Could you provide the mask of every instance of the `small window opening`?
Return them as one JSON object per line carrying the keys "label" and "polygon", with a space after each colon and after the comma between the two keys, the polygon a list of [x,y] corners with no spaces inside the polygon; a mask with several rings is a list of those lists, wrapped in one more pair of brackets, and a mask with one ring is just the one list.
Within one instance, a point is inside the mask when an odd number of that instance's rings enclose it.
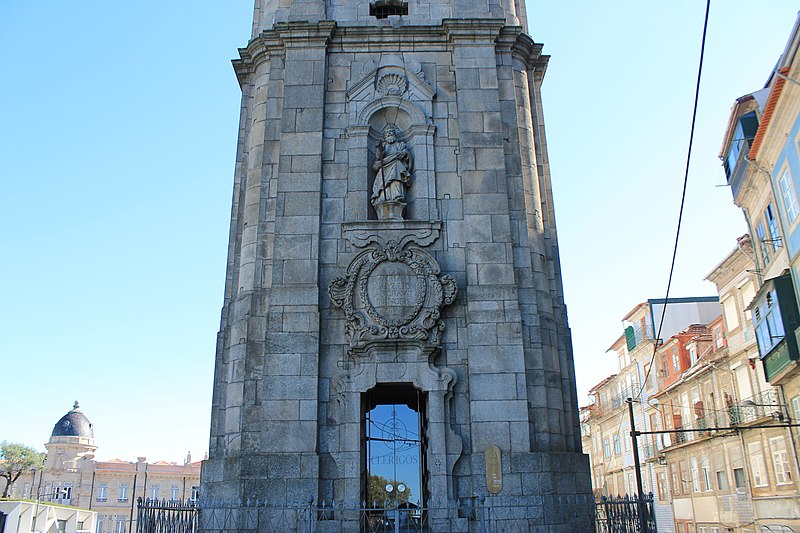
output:
{"label": "small window opening", "polygon": [[408,3],[396,0],[378,0],[378,1],[370,3],[370,15],[375,17],[378,19],[384,19],[389,16],[398,15],[402,16],[404,15],[408,15]]}

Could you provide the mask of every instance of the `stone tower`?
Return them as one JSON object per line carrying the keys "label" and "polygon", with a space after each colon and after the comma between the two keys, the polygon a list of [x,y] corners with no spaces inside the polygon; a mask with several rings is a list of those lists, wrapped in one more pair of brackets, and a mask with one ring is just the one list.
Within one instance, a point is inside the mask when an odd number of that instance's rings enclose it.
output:
{"label": "stone tower", "polygon": [[[524,3],[510,0],[256,0],[252,39],[234,64],[243,93],[224,304],[217,347],[209,458],[203,466],[204,497],[353,502],[405,498],[421,506],[481,496],[589,495],[588,463],[581,450],[571,342],[564,305],[540,92],[548,58],[528,35]],[[551,531],[581,531],[585,525],[575,510],[549,514],[546,499],[532,500],[542,507],[536,522]]]}

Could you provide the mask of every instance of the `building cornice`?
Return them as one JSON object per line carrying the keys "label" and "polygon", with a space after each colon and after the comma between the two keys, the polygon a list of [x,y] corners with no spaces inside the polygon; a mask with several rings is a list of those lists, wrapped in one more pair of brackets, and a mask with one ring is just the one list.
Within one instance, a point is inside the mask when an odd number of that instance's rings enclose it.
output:
{"label": "building cornice", "polygon": [[440,25],[391,27],[383,26],[339,26],[333,21],[276,23],[271,29],[263,31],[249,42],[247,47],[239,49],[240,58],[232,61],[240,86],[244,85],[259,64],[275,54],[283,54],[287,48],[302,47],[331,47],[332,51],[357,48],[373,51],[397,52],[399,45],[406,45],[418,50],[435,51],[445,51],[453,45],[484,45],[493,43],[500,49],[505,48],[530,71],[534,72],[540,80],[544,75],[550,56],[541,54],[544,45],[535,42],[518,26],[505,26],[503,19],[444,19]]}
{"label": "building cornice", "polygon": [[316,23],[300,22],[276,23],[271,29],[262,31],[260,35],[252,39],[246,48],[239,49],[240,59],[232,61],[240,86],[244,84],[249,76],[254,72],[257,65],[275,52],[282,52],[287,48],[294,48],[299,47],[306,48],[322,47],[326,46],[336,26],[334,21],[322,21]]}

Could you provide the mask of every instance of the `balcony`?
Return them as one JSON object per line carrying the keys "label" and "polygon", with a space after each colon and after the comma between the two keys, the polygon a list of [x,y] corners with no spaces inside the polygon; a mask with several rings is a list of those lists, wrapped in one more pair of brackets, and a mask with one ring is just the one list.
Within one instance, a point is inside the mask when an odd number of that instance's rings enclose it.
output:
{"label": "balcony", "polygon": [[728,420],[730,426],[747,425],[753,424],[768,418],[779,418],[783,416],[783,411],[778,399],[777,393],[773,390],[769,390],[733,405],[728,408]]}
{"label": "balcony", "polygon": [[740,144],[740,148],[736,162],[733,168],[726,168],[728,176],[728,183],[731,187],[732,194],[735,202],[738,198],[738,194],[744,183],[748,165],[746,158],[749,152],[751,144],[750,139],[741,139],[738,141]]}
{"label": "balcony", "polygon": [[632,351],[646,341],[654,341],[654,335],[652,326],[648,324],[642,325],[637,323],[637,324],[626,327],[624,332],[625,334],[628,351]]}
{"label": "balcony", "polygon": [[684,432],[677,432],[667,436],[664,440],[664,448],[668,448],[674,446],[702,439],[711,436],[712,432],[718,428],[724,428],[729,426],[727,415],[715,413],[705,413],[704,416],[696,416],[694,420],[676,425],[675,430],[687,430]]}

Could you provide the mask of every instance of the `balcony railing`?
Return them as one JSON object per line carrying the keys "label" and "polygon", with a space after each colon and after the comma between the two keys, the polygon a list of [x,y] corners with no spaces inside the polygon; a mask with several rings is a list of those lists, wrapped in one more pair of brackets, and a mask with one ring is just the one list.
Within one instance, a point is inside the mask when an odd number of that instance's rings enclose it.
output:
{"label": "balcony railing", "polygon": [[687,431],[672,433],[665,441],[665,447],[681,444],[710,436],[713,431],[761,422],[770,419],[780,419],[783,415],[783,407],[779,402],[777,392],[770,390],[753,396],[736,404],[729,406],[726,410],[706,412],[690,421],[683,421],[680,426],[674,429]]}
{"label": "balcony railing", "polygon": [[751,424],[765,418],[783,417],[783,408],[780,404],[777,394],[774,390],[769,390],[753,396],[729,407],[728,412],[729,424],[733,426],[747,424]]}
{"label": "balcony railing", "polygon": [[625,336],[628,350],[632,351],[639,346],[645,341],[654,341],[654,332],[652,327],[649,323],[644,325],[637,323],[637,324],[629,326],[625,329]]}

